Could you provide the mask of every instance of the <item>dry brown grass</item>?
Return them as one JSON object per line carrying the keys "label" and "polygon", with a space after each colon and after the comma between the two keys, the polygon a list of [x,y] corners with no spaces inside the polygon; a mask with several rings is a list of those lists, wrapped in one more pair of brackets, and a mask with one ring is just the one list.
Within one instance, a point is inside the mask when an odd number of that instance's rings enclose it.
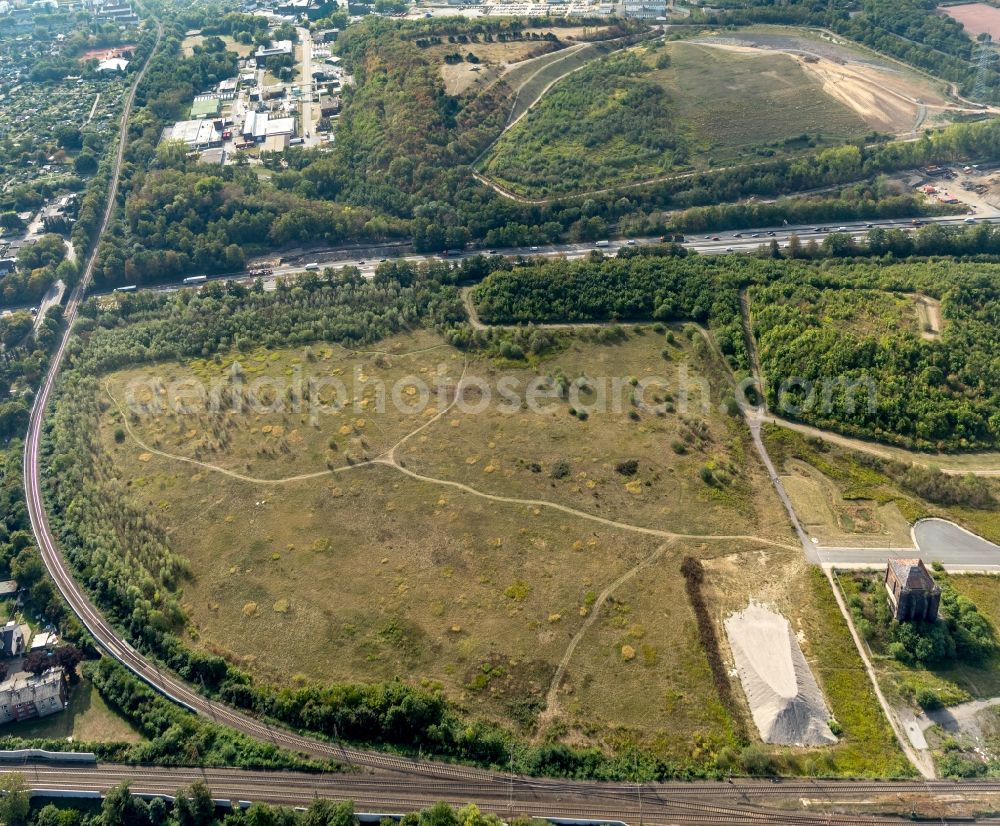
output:
{"label": "dry brown grass", "polygon": [[[429,413],[349,412],[319,418],[316,427],[294,415],[233,413],[129,417],[129,427],[152,451],[129,436],[115,440],[123,421],[110,401],[102,425],[103,442],[133,492],[168,526],[171,545],[190,559],[195,576],[183,588],[195,643],[280,683],[294,675],[323,680],[409,679],[437,683],[470,714],[532,727],[570,640],[591,620],[569,660],[552,735],[570,742],[613,742],[634,735],[663,755],[700,757],[726,740],[711,686],[676,569],[688,544],[672,545],[610,597],[594,620],[595,596],[661,547],[664,539],[538,506],[495,502],[464,491],[412,479],[389,465],[348,467],[345,452],[360,458],[383,455],[406,434],[431,421]],[[709,407],[686,424],[676,412],[660,416],[627,403],[617,412],[591,414],[584,422],[568,413],[568,402],[556,398],[546,413],[449,410],[403,445],[396,455],[406,469],[461,482],[485,493],[556,502],[595,516],[676,533],[755,534],[792,542],[780,504],[747,444],[743,423],[718,411],[721,386],[711,386]],[[441,368],[450,389],[431,412],[439,414],[451,399],[467,359],[430,333],[420,332],[384,341],[378,352],[354,353],[319,345],[312,351],[257,352],[240,357],[248,380],[263,375],[286,377],[298,368],[326,376],[357,369],[388,384],[407,375],[429,378]],[[518,381],[562,372],[568,377],[671,375],[678,363],[717,374],[683,335],[663,359],[664,337],[649,330],[615,346],[577,340],[537,367],[503,371]],[[130,379],[160,375],[165,383],[188,376],[210,381],[231,368],[232,356],[113,373],[107,385],[120,400]],[[234,472],[268,479],[314,473],[316,478],[278,484],[248,482],[158,454],[156,450],[201,460]],[[758,545],[716,541],[693,549],[701,554],[757,552]],[[498,379],[496,365],[473,357],[466,374]],[[727,481],[714,487],[701,482],[697,470],[708,463]],[[682,456],[670,445],[696,430]],[[639,463],[634,477],[616,469],[630,458]],[[552,473],[561,460],[569,466],[566,475]]]}
{"label": "dry brown grass", "polygon": [[871,499],[847,499],[832,481],[811,465],[797,460],[790,460],[784,465],[788,474],[782,477],[785,488],[792,500],[799,518],[808,534],[818,539],[821,545],[842,547],[889,546],[906,547],[911,541],[909,525],[894,501],[881,503]]}

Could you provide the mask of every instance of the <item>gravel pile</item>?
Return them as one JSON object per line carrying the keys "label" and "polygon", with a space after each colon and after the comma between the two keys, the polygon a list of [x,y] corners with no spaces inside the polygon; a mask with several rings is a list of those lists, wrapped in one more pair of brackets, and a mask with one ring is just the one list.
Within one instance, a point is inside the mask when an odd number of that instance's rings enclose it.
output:
{"label": "gravel pile", "polygon": [[751,603],[747,608],[729,617],[724,623],[738,673],[756,725],[764,743],[804,746],[828,745],[838,741],[828,726],[830,714],[821,691],[814,678],[788,622],[782,615],[756,603]]}

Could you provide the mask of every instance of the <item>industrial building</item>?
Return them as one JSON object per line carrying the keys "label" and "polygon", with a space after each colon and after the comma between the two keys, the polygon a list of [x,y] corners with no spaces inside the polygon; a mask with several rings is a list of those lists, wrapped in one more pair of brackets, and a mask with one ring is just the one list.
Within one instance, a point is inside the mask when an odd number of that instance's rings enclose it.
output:
{"label": "industrial building", "polygon": [[221,133],[213,120],[202,120],[177,121],[165,137],[170,139],[183,141],[190,149],[204,149],[222,145]]}
{"label": "industrial building", "polygon": [[271,136],[293,135],[295,130],[295,121],[294,117],[272,118],[268,112],[251,112],[247,113],[242,130],[243,140],[261,143]]}

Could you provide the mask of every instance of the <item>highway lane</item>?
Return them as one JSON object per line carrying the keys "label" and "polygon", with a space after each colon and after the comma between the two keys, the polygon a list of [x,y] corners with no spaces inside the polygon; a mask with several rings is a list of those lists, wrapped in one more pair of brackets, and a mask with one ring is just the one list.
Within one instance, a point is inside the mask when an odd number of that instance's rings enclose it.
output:
{"label": "highway lane", "polygon": [[[506,257],[582,259],[596,252],[614,256],[622,248],[646,246],[662,243],[658,237],[638,237],[633,239],[610,240],[607,246],[597,247],[594,242],[515,247],[468,249],[447,254],[430,253],[426,254],[398,253],[399,245],[380,245],[364,248],[353,245],[341,248],[320,249],[297,255],[298,261],[282,263],[271,268],[272,274],[264,278],[266,288],[272,288],[276,280],[305,273],[306,263],[317,262],[322,269],[350,266],[357,268],[363,277],[372,278],[383,261],[428,262],[457,262],[473,256],[494,254]],[[814,239],[819,243],[830,234],[842,228],[859,242],[871,228],[896,229],[912,232],[919,228],[906,219],[855,221],[821,227],[814,225],[783,226],[687,236],[681,246],[703,255],[718,255],[732,253],[752,253],[773,240],[784,250],[794,235],[804,244]],[[925,224],[932,223],[947,227],[965,225],[966,216],[943,216],[920,219]],[[248,271],[207,276],[208,281],[252,281],[254,276]],[[182,281],[147,287],[156,291],[173,291],[185,287]],[[977,223],[1000,223],[1000,211],[975,218]],[[90,293],[94,295],[109,294],[112,289]]]}
{"label": "highway lane", "polygon": [[[429,262],[458,262],[469,257],[492,254],[513,258],[524,257],[582,259],[596,252],[614,256],[620,248],[661,244],[659,237],[652,236],[610,241],[606,247],[597,247],[594,242],[514,247],[468,249],[447,254],[433,253],[421,254],[400,252],[400,248],[411,246],[397,242],[362,247],[355,244],[296,254],[297,261],[291,261],[272,267],[273,273],[263,279],[267,288],[272,289],[276,280],[304,273],[306,264],[314,261],[324,268],[356,267],[364,278],[372,278],[382,261]],[[794,234],[803,245],[814,239],[818,243],[842,227],[856,240],[863,240],[869,229],[896,229],[911,232],[919,228],[906,219],[854,221],[820,227],[816,225],[777,226],[721,232],[689,234],[681,246],[703,255],[718,255],[732,253],[752,253],[775,239],[784,250]],[[207,275],[208,282],[251,281],[255,278],[249,270],[227,274]],[[935,224],[946,227],[963,226],[967,216],[942,216],[919,219],[925,224]],[[180,280],[143,288],[163,292],[174,291],[188,286]],[[978,215],[975,219],[976,223],[1000,223],[1000,209],[994,213]],[[88,295],[102,296],[112,293],[114,289],[88,290]],[[30,305],[19,305],[2,308],[6,311],[28,310]]]}

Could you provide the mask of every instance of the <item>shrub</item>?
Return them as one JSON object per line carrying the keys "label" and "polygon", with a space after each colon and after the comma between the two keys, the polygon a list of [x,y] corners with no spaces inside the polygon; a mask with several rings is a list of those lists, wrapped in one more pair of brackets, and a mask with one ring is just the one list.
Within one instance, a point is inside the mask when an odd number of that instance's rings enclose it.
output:
{"label": "shrub", "polygon": [[570,476],[571,472],[571,467],[567,461],[560,459],[555,462],[552,467],[550,473],[551,478],[556,479],[564,479]]}
{"label": "shrub", "polygon": [[616,472],[623,476],[630,477],[635,475],[638,470],[638,460],[634,459],[631,459],[621,462],[616,465]]}
{"label": "shrub", "polygon": [[932,711],[942,708],[943,704],[935,691],[925,687],[917,690],[915,697],[917,704],[925,711]]}

